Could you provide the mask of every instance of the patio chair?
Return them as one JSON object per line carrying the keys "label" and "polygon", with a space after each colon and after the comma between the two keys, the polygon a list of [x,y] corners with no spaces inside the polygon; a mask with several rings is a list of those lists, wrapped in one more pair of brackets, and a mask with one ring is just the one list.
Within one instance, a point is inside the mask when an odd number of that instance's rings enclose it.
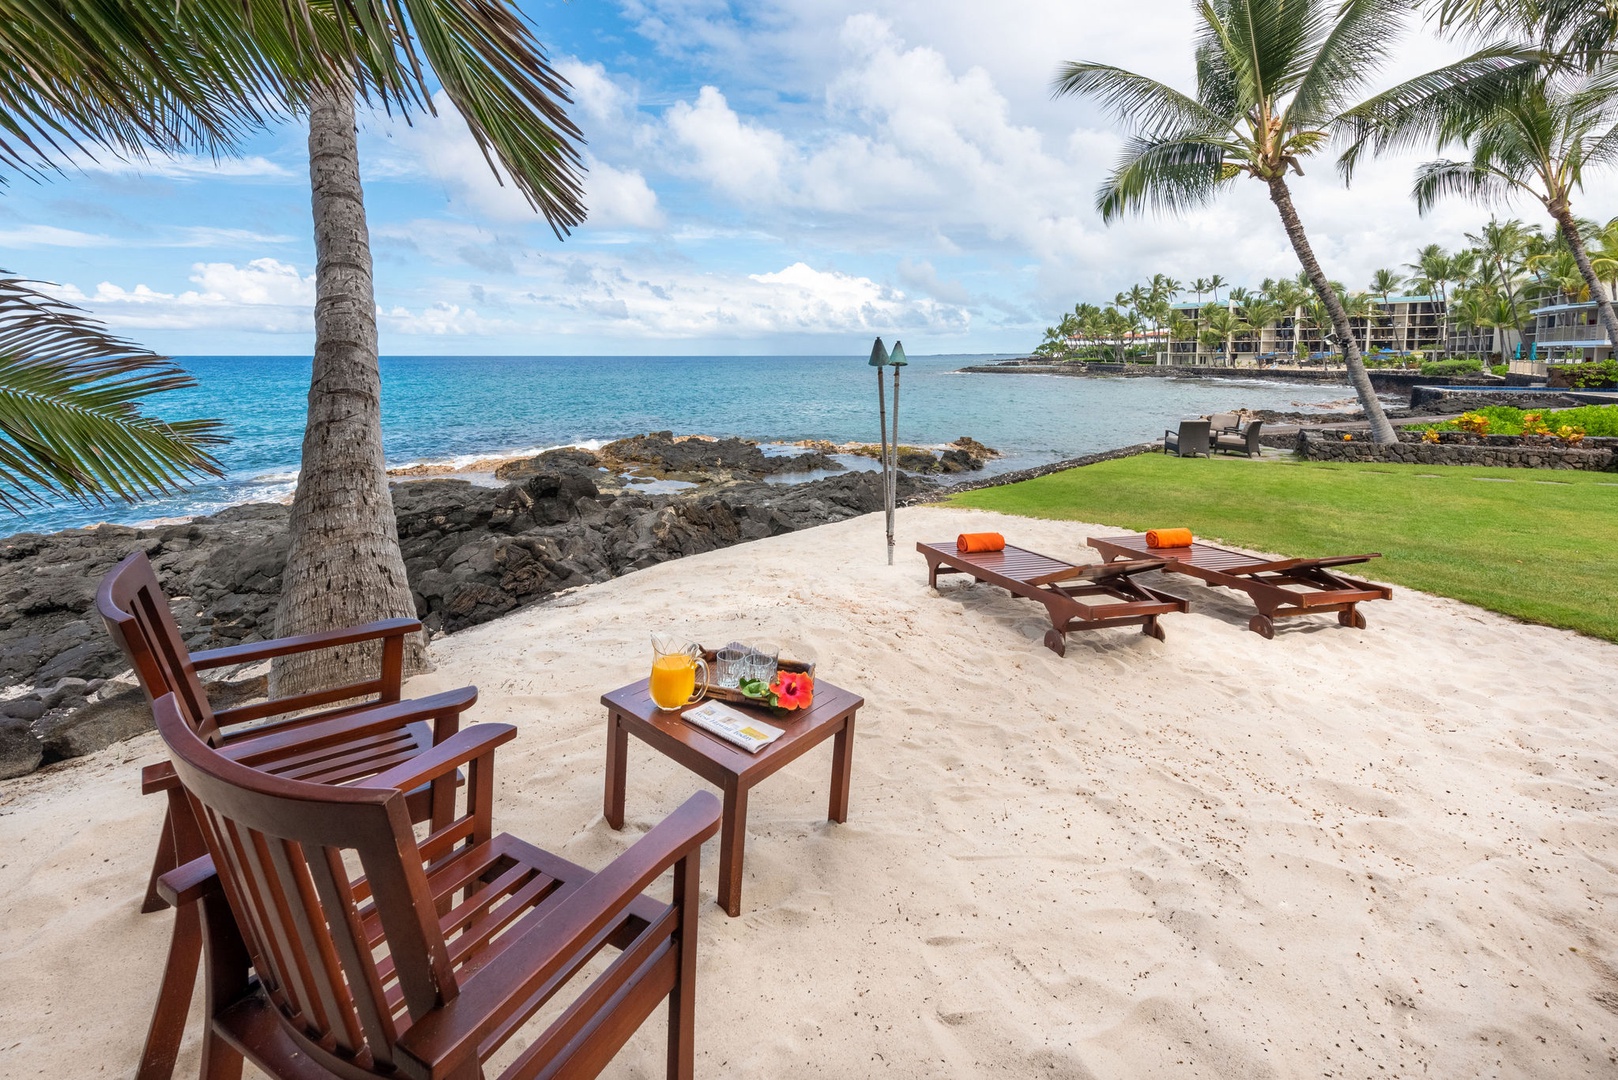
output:
{"label": "patio chair", "polygon": [[1214,414],[1206,418],[1210,421],[1211,432],[1216,438],[1221,435],[1229,433],[1235,433],[1240,431],[1241,414],[1236,412]]}
{"label": "patio chair", "polygon": [[[209,854],[164,875],[160,886],[171,904],[200,910],[208,947],[202,1077],[240,1078],[244,1059],[275,1080],[404,1077],[470,1080],[561,991],[573,992],[587,963],[598,971],[503,1068],[501,1078],[596,1077],[664,999],[669,1002],[666,1071],[671,1079],[693,1076],[700,847],[717,832],[721,807],[712,793],[697,793],[597,874],[492,827],[494,750],[516,735],[510,724],[480,724],[397,766],[341,788],[277,776],[241,765],[198,738],[172,693],[154,702],[154,716],[178,776],[193,801]],[[404,792],[454,774],[467,765],[465,811],[417,841]],[[659,902],[642,891],[673,869],[672,901]]]}
{"label": "patio chair", "polygon": [[1264,421],[1254,421],[1239,432],[1234,431],[1216,434],[1213,445],[1214,450],[1227,453],[1242,453],[1249,457],[1261,456],[1262,450],[1260,435]]}
{"label": "patio chair", "polygon": [[1391,588],[1339,575],[1330,568],[1366,562],[1381,555],[1375,553],[1325,558],[1302,558],[1271,561],[1212,545],[1194,542],[1184,547],[1149,547],[1144,535],[1089,538],[1086,544],[1097,549],[1108,562],[1146,557],[1167,560],[1163,571],[1195,577],[1208,584],[1246,592],[1260,610],[1249,622],[1249,629],[1268,639],[1274,638],[1274,619],[1303,615],[1336,612],[1342,626],[1364,629],[1367,622],[1356,606],[1362,602],[1393,597]]}
{"label": "patio chair", "polygon": [[916,548],[928,561],[930,586],[936,589],[939,574],[961,573],[1008,590],[1012,595],[1044,604],[1053,626],[1044,636],[1045,645],[1060,656],[1065,654],[1065,635],[1069,631],[1140,625],[1144,634],[1165,640],[1158,616],[1190,609],[1186,600],[1149,588],[1133,580],[1134,575],[1165,567],[1165,560],[1150,557],[1124,562],[1078,566],[1009,545],[1000,551],[964,553],[954,542],[936,544],[918,543]]}
{"label": "patio chair", "polygon": [[[390,769],[419,755],[458,731],[461,713],[477,701],[476,687],[465,687],[410,701],[400,701],[404,636],[422,628],[416,619],[395,619],[332,632],[246,644],[191,654],[187,649],[147,555],[138,552],[122,560],[101,582],[96,601],[99,614],[129,661],[149,702],[172,693],[189,727],[200,738],[245,765],[277,775],[326,784],[344,784]],[[197,672],[364,641],[381,641],[379,675],[366,682],[214,711]],[[194,913],[178,912],[168,960],[137,1080],[167,1080],[179,1047],[201,945]],[[168,804],[142,910],[151,911],[167,906],[156,886],[161,874],[204,853],[191,807],[170,765],[162,762],[142,769],[142,794],[166,793]],[[451,773],[410,793],[406,802],[413,821],[443,820],[453,802],[456,777]],[[287,719],[272,719],[358,698],[371,699]]]}
{"label": "patio chair", "polygon": [[1177,432],[1173,430],[1166,430],[1164,437],[1164,454],[1172,452],[1181,457],[1200,455],[1206,457],[1210,456],[1210,433],[1211,423],[1207,419],[1196,421],[1182,421]]}

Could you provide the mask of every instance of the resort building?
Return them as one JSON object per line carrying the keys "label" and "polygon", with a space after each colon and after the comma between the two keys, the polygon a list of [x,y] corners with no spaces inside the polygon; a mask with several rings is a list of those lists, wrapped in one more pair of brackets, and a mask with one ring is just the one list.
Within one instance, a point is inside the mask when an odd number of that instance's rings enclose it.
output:
{"label": "resort building", "polygon": [[[1233,335],[1228,342],[1203,341],[1203,331],[1208,329],[1209,306],[1192,302],[1173,305],[1176,316],[1192,324],[1193,333],[1177,336],[1160,355],[1160,362],[1171,364],[1247,366],[1294,362],[1301,357],[1308,362],[1322,363],[1337,353],[1325,340],[1325,332],[1301,311],[1291,312],[1270,326]],[[1390,296],[1386,302],[1373,298],[1374,315],[1349,319],[1363,352],[1409,353],[1421,349],[1435,349],[1444,332],[1444,302],[1430,295]],[[1226,301],[1220,303],[1236,314],[1239,307]]]}
{"label": "resort building", "polygon": [[1613,346],[1600,326],[1594,301],[1575,301],[1560,292],[1544,298],[1540,307],[1533,309],[1532,346],[1525,346],[1526,364],[1539,370],[1526,373],[1543,374],[1545,365],[1551,363],[1601,362],[1614,356]]}

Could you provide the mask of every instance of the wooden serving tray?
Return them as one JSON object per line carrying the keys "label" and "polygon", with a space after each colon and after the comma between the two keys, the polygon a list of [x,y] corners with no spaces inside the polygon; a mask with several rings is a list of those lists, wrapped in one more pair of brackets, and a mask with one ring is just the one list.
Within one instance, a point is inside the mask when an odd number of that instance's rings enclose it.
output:
{"label": "wooden serving tray", "polygon": [[[748,697],[737,688],[721,687],[711,682],[704,698],[765,709],[776,717],[789,719],[803,714],[807,709],[783,709],[771,706],[760,700]],[[777,669],[813,674],[815,667],[813,663],[793,660],[783,657],[777,657]],[[702,649],[702,657],[710,666],[710,675],[717,660],[716,650]]]}

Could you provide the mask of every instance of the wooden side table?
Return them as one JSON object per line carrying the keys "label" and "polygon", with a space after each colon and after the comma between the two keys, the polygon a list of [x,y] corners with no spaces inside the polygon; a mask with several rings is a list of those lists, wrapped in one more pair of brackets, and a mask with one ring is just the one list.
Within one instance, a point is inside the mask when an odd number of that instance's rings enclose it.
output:
{"label": "wooden side table", "polygon": [[646,679],[604,694],[601,700],[608,710],[607,753],[604,818],[615,831],[623,826],[628,738],[631,734],[723,790],[718,902],[730,917],[739,915],[748,793],[756,784],[830,737],[834,737],[828,818],[840,824],[847,819],[856,711],[865,703],[859,695],[817,679],[813,704],[804,714],[787,720],[764,709],[734,706],[786,731],[785,735],[753,755],[685,721],[678,710],[661,710],[650,698]]}

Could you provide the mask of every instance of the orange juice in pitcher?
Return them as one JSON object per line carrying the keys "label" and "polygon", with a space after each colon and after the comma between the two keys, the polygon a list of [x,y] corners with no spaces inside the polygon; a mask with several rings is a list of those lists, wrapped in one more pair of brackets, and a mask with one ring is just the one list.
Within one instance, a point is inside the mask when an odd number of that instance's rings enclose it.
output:
{"label": "orange juice in pitcher", "polygon": [[[708,667],[696,646],[684,644],[666,636],[654,634],[652,638],[654,653],[654,659],[649,679],[649,693],[654,703],[662,710],[674,710],[699,699],[708,689]],[[701,691],[697,687],[699,668],[701,673]]]}

